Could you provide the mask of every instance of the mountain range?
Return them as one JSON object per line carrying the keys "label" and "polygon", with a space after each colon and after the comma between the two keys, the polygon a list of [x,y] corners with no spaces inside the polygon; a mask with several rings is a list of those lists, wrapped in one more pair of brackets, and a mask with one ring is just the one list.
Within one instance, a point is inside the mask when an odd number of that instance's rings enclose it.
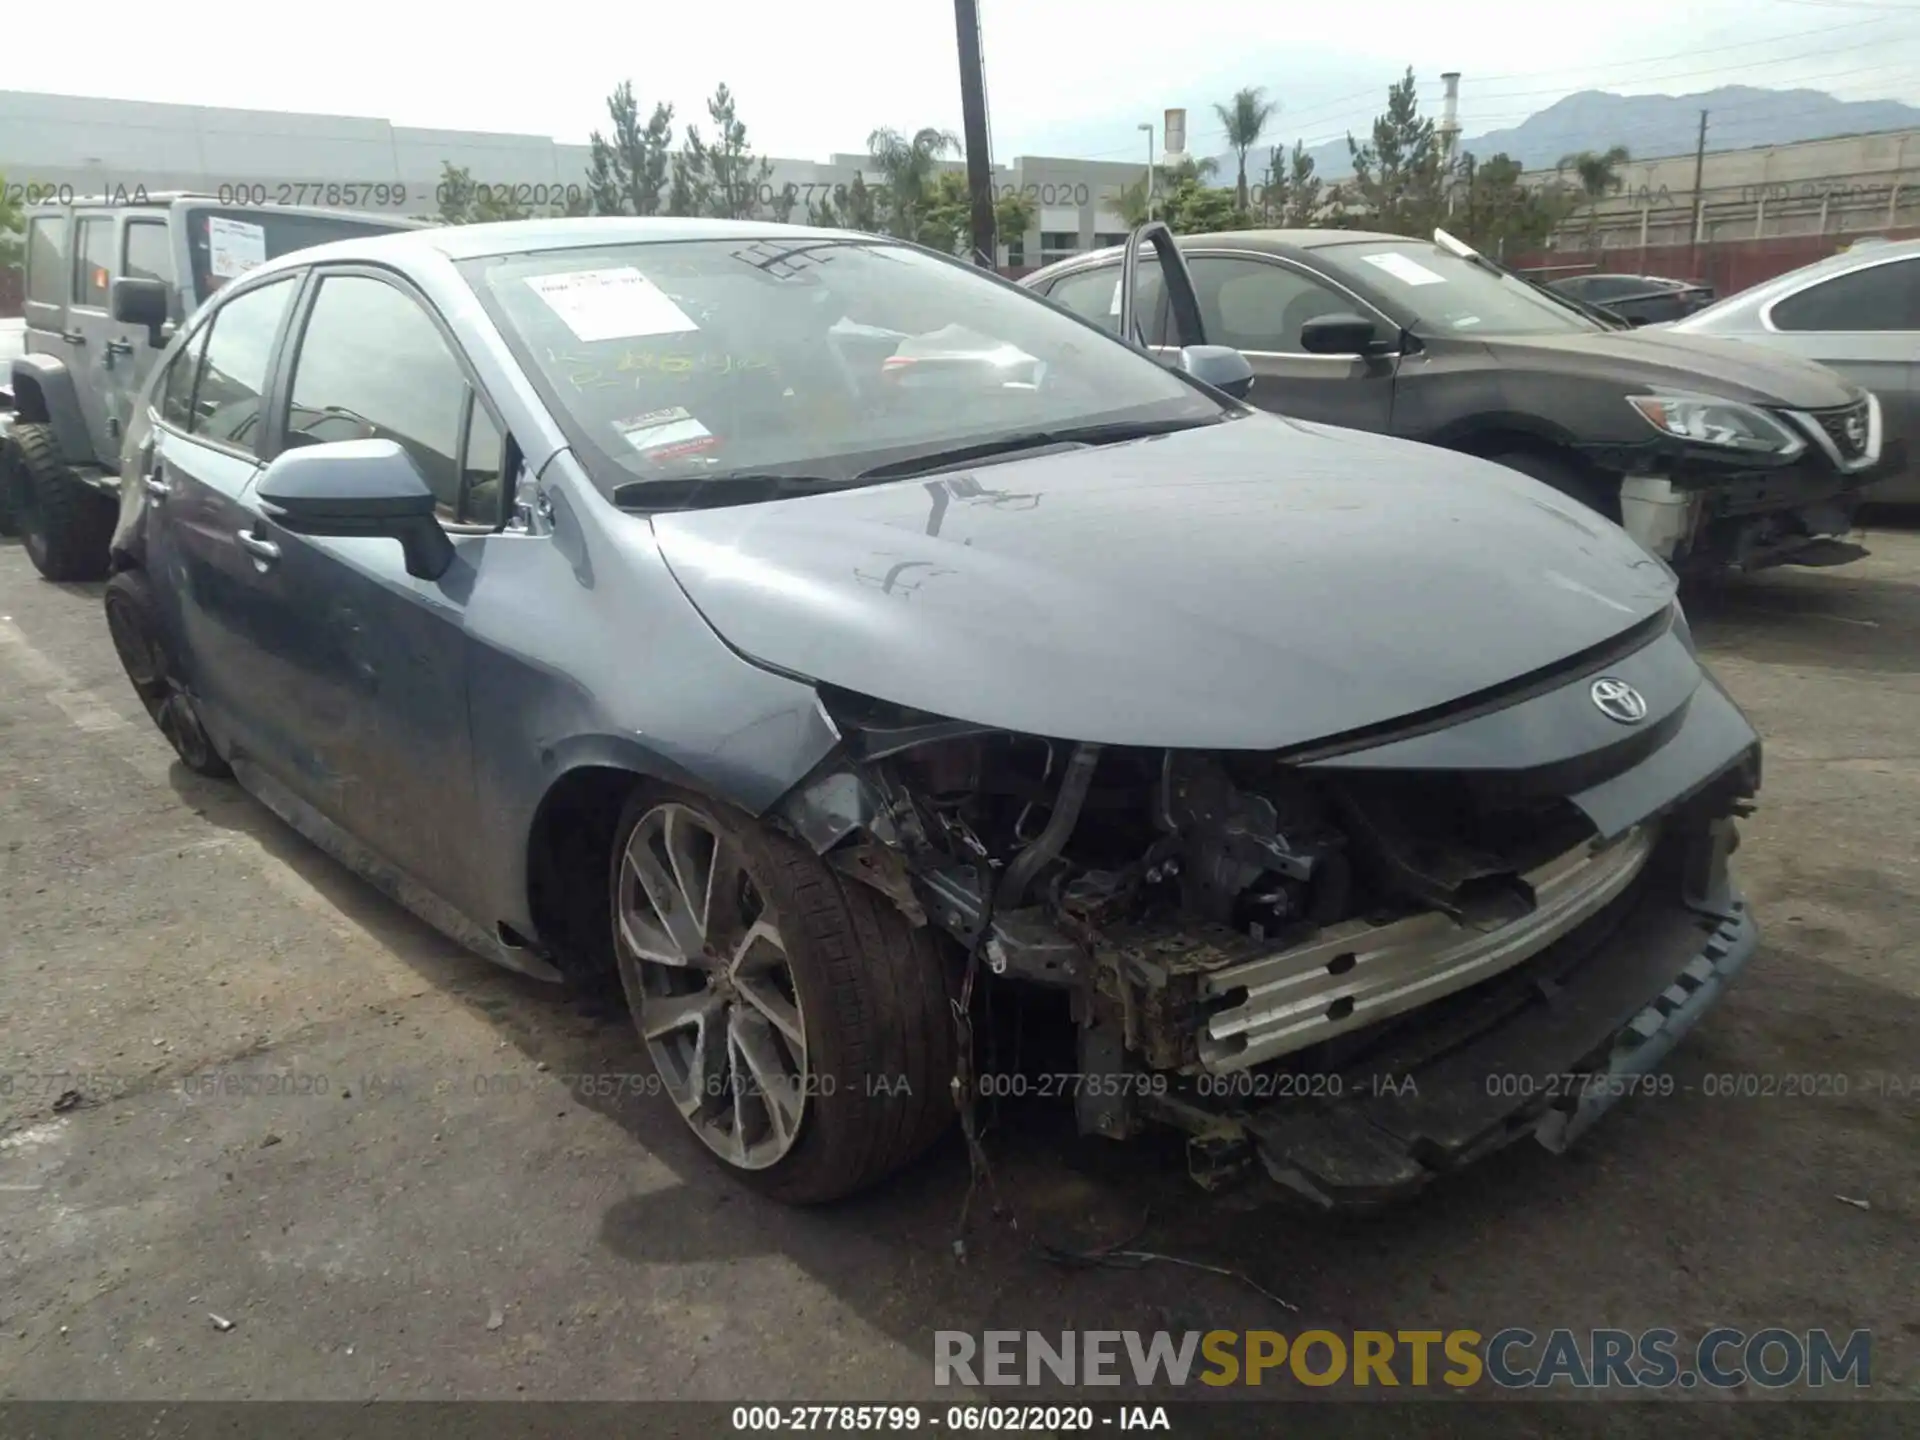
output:
{"label": "mountain range", "polygon": [[[1920,108],[1889,100],[1847,101],[1810,89],[1776,90],[1744,86],[1727,86],[1695,94],[1625,96],[1602,91],[1581,91],[1563,98],[1514,127],[1462,138],[1461,147],[1483,161],[1503,151],[1530,169],[1553,167],[1561,157],[1583,150],[1601,151],[1623,144],[1636,160],[1693,153],[1701,109],[1709,111],[1707,146],[1710,153],[1895,129],[1920,128]],[[1311,148],[1318,172],[1329,179],[1352,173],[1345,138]],[[1222,159],[1219,175],[1232,176],[1235,162],[1230,154]],[[1280,143],[1284,132],[1284,111],[1270,143]],[[1471,86],[1463,86],[1463,105],[1471,106]],[[1364,141],[1367,132],[1356,130],[1353,138]]]}

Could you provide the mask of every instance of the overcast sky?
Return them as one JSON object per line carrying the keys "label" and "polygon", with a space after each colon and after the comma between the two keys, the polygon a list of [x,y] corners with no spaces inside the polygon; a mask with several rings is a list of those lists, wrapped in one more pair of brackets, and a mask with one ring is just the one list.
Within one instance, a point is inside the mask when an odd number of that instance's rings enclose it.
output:
{"label": "overcast sky", "polygon": [[[94,0],[81,21],[58,5],[8,6],[9,53],[69,57],[60,67],[10,66],[6,86],[84,95],[377,117],[412,126],[533,133],[577,143],[605,122],[604,95],[627,78],[644,102],[672,101],[679,119],[704,118],[704,98],[719,80],[732,85],[756,150],[801,160],[857,150],[874,126],[960,128],[952,7],[944,0],[732,0],[725,4],[639,4],[626,0],[559,0],[478,10],[333,0],[299,19],[220,9],[218,21],[156,29],[152,0]],[[1269,139],[1321,141],[1367,127],[1389,84],[1411,64],[1429,109],[1438,112],[1440,72],[1463,71],[1461,120],[1467,136],[1512,125],[1575,89],[1684,94],[1724,84],[1816,88],[1850,99],[1920,100],[1920,0],[1617,0],[1598,8],[1536,0],[1358,0],[1349,4],[1141,5],[1109,0],[980,0],[995,158],[1048,154],[1130,159],[1144,149],[1137,125],[1173,105],[1191,111],[1189,148],[1207,154],[1222,149],[1210,106],[1244,84],[1263,85],[1284,107]],[[74,50],[81,31],[100,42]]]}

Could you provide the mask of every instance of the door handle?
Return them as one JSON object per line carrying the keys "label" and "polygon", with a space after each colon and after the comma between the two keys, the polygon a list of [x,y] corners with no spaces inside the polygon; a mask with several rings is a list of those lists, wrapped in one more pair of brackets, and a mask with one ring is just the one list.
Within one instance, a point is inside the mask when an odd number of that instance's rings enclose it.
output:
{"label": "door handle", "polygon": [[105,347],[106,354],[110,356],[130,356],[134,353],[135,347],[131,342],[123,338],[116,338],[108,341]]}
{"label": "door handle", "polygon": [[62,332],[61,338],[70,345],[81,346],[86,345],[86,337],[83,332],[75,331]]}
{"label": "door handle", "polygon": [[268,565],[277,561],[280,556],[280,547],[275,543],[258,536],[246,530],[236,531],[236,537],[240,544],[262,565]]}
{"label": "door handle", "polygon": [[143,477],[143,486],[148,495],[156,500],[164,500],[173,494],[173,487],[161,477],[161,468],[157,466]]}

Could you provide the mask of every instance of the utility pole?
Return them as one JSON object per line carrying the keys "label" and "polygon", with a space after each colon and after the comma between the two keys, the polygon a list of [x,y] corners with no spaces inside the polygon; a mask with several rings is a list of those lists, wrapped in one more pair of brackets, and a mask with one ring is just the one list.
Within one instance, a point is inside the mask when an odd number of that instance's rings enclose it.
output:
{"label": "utility pole", "polygon": [[964,136],[971,207],[971,239],[975,265],[995,270],[997,256],[990,147],[984,80],[981,37],[977,0],[954,0],[960,69]]}
{"label": "utility pole", "polygon": [[1698,249],[1701,239],[1704,211],[1702,186],[1705,148],[1709,114],[1707,109],[1700,111],[1693,190],[1692,234],[1690,240],[1690,265],[1697,269],[1698,263]]}

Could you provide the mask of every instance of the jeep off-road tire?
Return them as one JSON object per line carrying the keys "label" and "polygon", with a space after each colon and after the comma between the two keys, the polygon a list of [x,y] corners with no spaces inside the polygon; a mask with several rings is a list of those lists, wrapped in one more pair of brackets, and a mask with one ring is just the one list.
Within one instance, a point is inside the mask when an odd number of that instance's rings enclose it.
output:
{"label": "jeep off-road tire", "polygon": [[18,425],[11,434],[18,470],[14,492],[17,524],[30,559],[45,579],[61,582],[105,579],[109,566],[109,548],[118,510],[112,498],[90,489],[75,476],[64,459],[50,427],[38,424]]}
{"label": "jeep off-road tire", "polygon": [[610,858],[611,921],[622,984],[665,1094],[703,1143],[739,1178],[779,1200],[802,1205],[835,1200],[871,1185],[922,1153],[953,1120],[955,954],[930,927],[913,927],[885,897],[830,868],[809,850],[738,811],[690,792],[643,784],[624,807]]}
{"label": "jeep off-road tire", "polygon": [[11,537],[19,534],[14,492],[20,470],[20,464],[14,442],[10,435],[0,439],[0,536]]}
{"label": "jeep off-road tire", "polygon": [[232,772],[216,750],[199,719],[190,697],[174,683],[174,672],[160,626],[158,607],[144,572],[127,569],[113,576],[106,588],[104,603],[110,635],[129,679],[151,717],[187,768],[211,778],[227,778]]}

